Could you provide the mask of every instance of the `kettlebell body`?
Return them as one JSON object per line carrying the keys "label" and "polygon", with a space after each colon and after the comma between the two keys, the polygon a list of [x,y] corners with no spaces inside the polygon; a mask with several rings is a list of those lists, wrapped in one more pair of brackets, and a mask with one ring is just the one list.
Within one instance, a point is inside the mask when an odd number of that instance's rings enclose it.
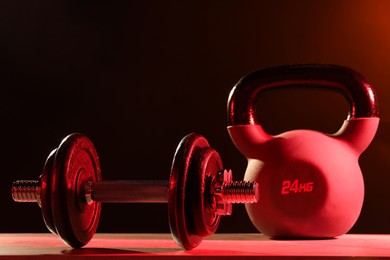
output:
{"label": "kettlebell body", "polygon": [[[244,179],[258,182],[260,186],[260,199],[258,203],[246,206],[249,217],[258,230],[272,238],[327,238],[340,236],[348,231],[355,223],[360,213],[364,197],[364,186],[363,177],[358,162],[359,156],[367,147],[375,135],[379,121],[375,95],[372,89],[360,75],[348,68],[328,65],[302,65],[278,67],[256,72],[246,77],[237,84],[230,95],[228,108],[229,124],[228,131],[236,147],[249,159]],[[253,108],[260,91],[278,89],[292,86],[308,88],[317,87],[339,91],[347,98],[351,105],[350,115],[336,134],[331,135],[311,130],[293,130],[274,136],[267,134],[256,120]],[[360,112],[365,116],[355,116]]]}

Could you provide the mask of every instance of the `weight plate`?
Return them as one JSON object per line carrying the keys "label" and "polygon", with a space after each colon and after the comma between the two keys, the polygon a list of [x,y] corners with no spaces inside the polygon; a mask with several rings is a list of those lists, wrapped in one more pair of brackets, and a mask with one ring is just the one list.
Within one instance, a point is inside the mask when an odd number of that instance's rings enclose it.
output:
{"label": "weight plate", "polygon": [[219,218],[215,219],[209,215],[210,211],[209,209],[210,203],[208,203],[209,197],[205,198],[206,180],[207,175],[205,169],[214,169],[214,167],[204,167],[207,163],[202,166],[202,162],[205,158],[204,150],[212,150],[205,138],[198,134],[193,133],[184,137],[178,145],[172,164],[170,178],[170,184],[168,194],[168,215],[170,227],[173,238],[177,244],[186,249],[192,249],[199,245],[205,236],[210,235],[210,231],[214,232],[219,222]]}
{"label": "weight plate", "polygon": [[57,149],[54,149],[49,155],[46,160],[42,174],[40,177],[41,191],[40,197],[41,199],[40,205],[42,213],[43,218],[47,228],[53,233],[56,234],[55,224],[53,218],[52,210],[51,205],[51,178],[53,169],[53,165],[55,156]]}
{"label": "weight plate", "polygon": [[217,207],[216,201],[214,197],[210,192],[212,192],[212,186],[215,182],[219,171],[223,170],[222,162],[218,153],[213,148],[203,148],[195,155],[193,162],[194,166],[190,167],[193,171],[193,176],[189,176],[187,183],[187,187],[190,191],[186,194],[193,194],[194,199],[187,200],[187,204],[192,210],[192,214],[194,225],[197,234],[203,237],[213,235],[218,228],[221,216],[217,214],[216,206]]}
{"label": "weight plate", "polygon": [[75,248],[80,248],[89,242],[95,233],[98,225],[101,209],[101,203],[94,202],[87,204],[85,199],[84,188],[85,184],[89,181],[95,182],[101,180],[101,174],[100,165],[97,153],[92,143],[86,136],[76,133],[68,136],[63,140],[58,149],[54,161],[52,179],[52,209],[54,222],[58,235],[69,245]]}

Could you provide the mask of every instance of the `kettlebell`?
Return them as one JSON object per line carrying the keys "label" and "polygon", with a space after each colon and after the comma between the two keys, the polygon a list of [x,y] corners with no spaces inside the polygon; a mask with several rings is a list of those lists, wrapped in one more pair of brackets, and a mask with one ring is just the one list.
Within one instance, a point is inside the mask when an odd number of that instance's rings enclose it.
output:
{"label": "kettlebell", "polygon": [[[248,161],[244,179],[248,181],[258,181],[260,191],[260,198],[258,203],[246,205],[248,216],[256,228],[264,234],[275,239],[332,238],[345,234],[352,228],[360,214],[364,197],[364,185],[362,173],[358,161],[359,157],[374,138],[379,122],[376,96],[374,90],[361,74],[347,67],[332,65],[292,65],[269,68],[253,72],[240,80],[231,91],[228,101],[228,131],[234,144],[242,154],[246,156]],[[300,129],[288,131],[274,136],[266,133],[256,119],[255,107],[259,94],[266,91],[275,91],[288,88],[305,89],[321,89],[339,92],[343,95],[349,104],[349,114],[340,129],[334,134],[327,134],[312,130]]]}

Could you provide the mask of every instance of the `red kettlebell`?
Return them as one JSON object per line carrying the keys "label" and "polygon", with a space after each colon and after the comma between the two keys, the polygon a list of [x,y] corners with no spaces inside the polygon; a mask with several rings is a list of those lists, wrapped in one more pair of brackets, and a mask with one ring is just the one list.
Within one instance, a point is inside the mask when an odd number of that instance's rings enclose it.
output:
{"label": "red kettlebell", "polygon": [[[244,180],[259,182],[260,198],[259,203],[246,205],[249,217],[258,230],[268,236],[275,238],[332,238],[346,233],[354,225],[361,211],[364,195],[363,177],[358,162],[359,156],[368,146],[374,137],[379,123],[376,96],[371,86],[359,73],[346,67],[331,65],[294,65],[277,67],[256,71],[241,79],[231,91],[228,103],[228,131],[237,148],[247,157],[248,163]],[[294,130],[273,136],[266,133],[256,119],[255,106],[259,94],[264,91],[284,89],[287,88],[314,88],[340,92],[350,104],[349,116],[336,134],[326,134],[311,130]]]}

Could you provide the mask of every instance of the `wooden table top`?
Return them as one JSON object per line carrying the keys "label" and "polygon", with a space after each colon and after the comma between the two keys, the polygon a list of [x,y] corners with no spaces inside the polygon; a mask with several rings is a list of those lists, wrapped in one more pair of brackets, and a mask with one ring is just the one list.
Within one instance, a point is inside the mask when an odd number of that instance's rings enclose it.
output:
{"label": "wooden table top", "polygon": [[314,258],[323,259],[344,259],[348,258],[361,259],[370,259],[388,257],[390,260],[390,235],[363,235],[353,234],[345,235],[335,239],[317,240],[271,240],[260,234],[216,234],[203,241],[199,247],[189,251],[184,250],[176,245],[169,234],[97,234],[87,246],[81,249],[73,249],[67,246],[57,237],[51,234],[0,234],[0,258],[24,259],[28,258],[41,259],[74,258],[83,259],[91,257],[105,259],[121,257],[133,257],[140,259],[155,257],[162,259],[179,259],[191,257],[199,257],[203,259],[224,258],[247,259],[255,257],[262,259],[276,259],[280,258],[291,259],[310,259]]}

